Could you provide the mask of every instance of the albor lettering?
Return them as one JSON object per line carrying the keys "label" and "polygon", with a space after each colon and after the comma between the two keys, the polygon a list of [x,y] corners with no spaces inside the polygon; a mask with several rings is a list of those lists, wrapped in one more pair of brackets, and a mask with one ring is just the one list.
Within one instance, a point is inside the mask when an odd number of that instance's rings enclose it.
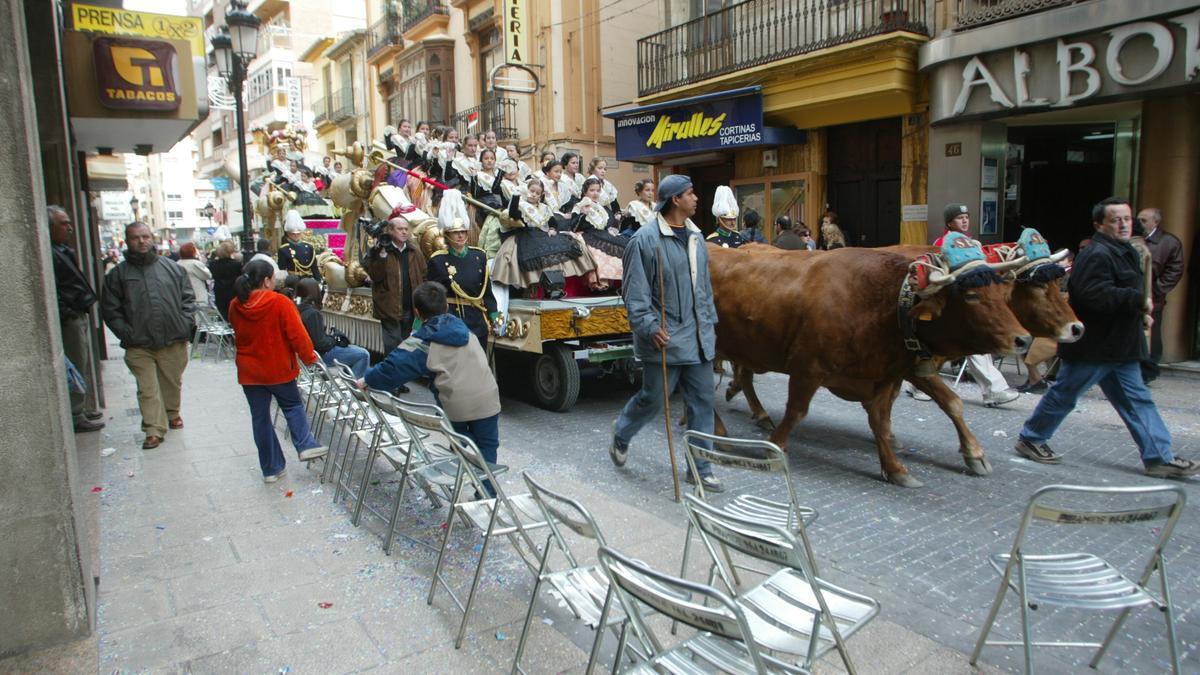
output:
{"label": "albor lettering", "polygon": [[660,149],[664,143],[672,141],[714,136],[721,130],[727,115],[723,113],[715,117],[709,117],[700,112],[696,112],[684,121],[676,122],[668,115],[664,115],[660,118],[654,130],[646,142],[645,146]]}

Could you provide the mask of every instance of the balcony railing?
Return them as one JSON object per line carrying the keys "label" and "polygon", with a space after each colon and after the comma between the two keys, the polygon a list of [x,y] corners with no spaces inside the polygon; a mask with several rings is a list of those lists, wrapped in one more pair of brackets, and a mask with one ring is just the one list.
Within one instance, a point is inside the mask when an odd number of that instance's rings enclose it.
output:
{"label": "balcony railing", "polygon": [[[450,124],[458,129],[460,136],[465,136],[469,131],[476,134],[481,134],[489,130],[494,131],[500,141],[516,140],[518,132],[515,117],[517,102],[514,98],[496,97],[490,99],[479,105],[456,113],[451,117]],[[469,129],[470,119],[476,112],[480,116],[477,123]]]}
{"label": "balcony railing", "polygon": [[435,14],[448,14],[449,10],[444,1],[440,0],[403,0],[402,6],[403,30],[407,30],[423,20]]}
{"label": "balcony railing", "polygon": [[330,120],[330,116],[329,104],[331,99],[323,97],[313,101],[314,123],[314,127]]}
{"label": "balcony railing", "polygon": [[354,92],[353,87],[343,87],[334,94],[334,100],[331,107],[330,119],[335,123],[339,123],[355,116],[355,109]]}
{"label": "balcony railing", "polygon": [[906,31],[928,35],[924,0],[748,0],[638,40],[638,94],[644,96],[674,87],[804,53],[893,31]]}
{"label": "balcony railing", "polygon": [[1023,15],[1035,13],[1051,8],[1076,3],[1084,0],[957,0],[956,28],[975,27]]}
{"label": "balcony railing", "polygon": [[383,18],[376,22],[369,28],[367,36],[367,57],[370,58],[380,51],[390,46],[402,46],[402,22],[400,16],[392,12],[388,12]]}

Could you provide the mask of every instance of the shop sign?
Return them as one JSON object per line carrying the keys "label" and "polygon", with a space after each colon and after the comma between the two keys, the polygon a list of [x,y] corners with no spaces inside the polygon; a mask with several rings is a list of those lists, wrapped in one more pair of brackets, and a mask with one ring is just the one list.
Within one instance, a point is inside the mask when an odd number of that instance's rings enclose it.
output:
{"label": "shop sign", "polygon": [[528,39],[528,20],[526,0],[503,0],[504,11],[502,20],[503,24],[505,57],[505,63],[512,65],[524,65],[527,61]]}
{"label": "shop sign", "polygon": [[198,17],[179,16],[144,12],[129,11],[117,8],[96,6],[74,2],[71,9],[71,15],[75,30],[102,34],[136,36],[152,38],[187,40],[191,42],[193,55],[203,56],[205,52],[202,19]]}
{"label": "shop sign", "polygon": [[219,176],[221,177],[213,177],[209,179],[212,189],[219,192],[229,191],[231,188],[231,183],[229,177]]}
{"label": "shop sign", "polygon": [[1178,16],[1125,23],[1101,32],[1060,38],[1002,51],[976,55],[936,66],[932,74],[934,97],[931,105],[934,122],[961,117],[1007,114],[1028,109],[1064,108],[1200,83],[1200,10]]}
{"label": "shop sign", "polygon": [[615,120],[617,153],[619,158],[650,157],[727,150],[747,146],[762,145],[764,141],[763,108],[761,92],[746,95],[698,101],[690,104],[683,100],[680,105],[632,112]]}
{"label": "shop sign", "polygon": [[304,125],[303,117],[301,79],[298,77],[287,77],[286,82],[287,106],[288,122],[294,127],[299,127]]}
{"label": "shop sign", "polygon": [[127,191],[101,191],[100,196],[100,219],[125,223],[130,222],[134,219],[131,202],[131,193]]}
{"label": "shop sign", "polygon": [[111,109],[169,111],[180,107],[180,93],[176,84],[178,61],[174,45],[164,41],[127,38],[97,38],[93,43],[93,53],[98,92],[101,104]]}

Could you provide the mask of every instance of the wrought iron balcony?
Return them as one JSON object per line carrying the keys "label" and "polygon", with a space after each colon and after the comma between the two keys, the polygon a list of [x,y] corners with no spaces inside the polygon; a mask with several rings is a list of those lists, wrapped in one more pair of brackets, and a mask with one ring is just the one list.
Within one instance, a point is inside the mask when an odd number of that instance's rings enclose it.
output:
{"label": "wrought iron balcony", "polygon": [[355,104],[353,87],[343,87],[335,93],[330,106],[330,113],[329,118],[335,123],[339,123],[355,117]]}
{"label": "wrought iron balcony", "polygon": [[[481,104],[459,112],[451,117],[450,124],[459,130],[460,137],[469,132],[481,134],[489,130],[495,131],[499,141],[516,140],[518,132],[515,118],[517,102],[514,98],[496,97],[487,100]],[[468,130],[471,116],[478,113],[479,117],[478,122]]]}
{"label": "wrought iron balcony", "polygon": [[407,30],[430,16],[437,14],[449,14],[449,9],[442,0],[403,0],[402,5],[403,30]]}
{"label": "wrought iron balcony", "polygon": [[641,97],[685,84],[809,52],[889,32],[904,31],[928,35],[925,0],[748,0],[638,40],[638,88]]}
{"label": "wrought iron balcony", "polygon": [[376,22],[369,28],[367,36],[367,59],[390,46],[402,46],[402,22],[399,15],[389,11],[383,18]]}
{"label": "wrought iron balcony", "polygon": [[1055,7],[1073,4],[1084,0],[957,0],[956,28],[971,28],[1023,15],[1031,14]]}
{"label": "wrought iron balcony", "polygon": [[313,101],[314,122],[314,126],[318,126],[326,122],[330,121],[330,113],[329,106],[331,99],[322,97]]}

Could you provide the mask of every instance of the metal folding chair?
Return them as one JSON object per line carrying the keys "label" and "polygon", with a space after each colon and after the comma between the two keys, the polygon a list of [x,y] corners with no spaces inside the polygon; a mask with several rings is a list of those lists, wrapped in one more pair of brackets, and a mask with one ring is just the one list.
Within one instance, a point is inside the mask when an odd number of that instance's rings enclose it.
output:
{"label": "metal folding chair", "polygon": [[[806,674],[808,670],[781,660],[762,650],[753,626],[741,606],[716,588],[661,573],[608,547],[600,547],[598,558],[629,621],[634,638],[649,657],[625,672],[644,674],[664,672],[673,673],[773,673]],[[650,628],[642,615],[643,606],[702,632],[672,647],[666,647]],[[615,656],[617,665],[624,661],[624,650]]]}
{"label": "metal folding chair", "polygon": [[[819,578],[811,565],[812,556],[791,531],[755,518],[735,515],[706,503],[691,494],[684,498],[690,522],[699,533],[724,584],[734,593],[734,601],[743,611],[754,633],[757,646],[777,656],[784,654],[795,655],[801,668],[811,669],[816,660],[831,649],[837,649],[848,673],[856,673],[844,641],[868,624],[879,613],[879,603],[870,597],[839,587]],[[735,592],[731,565],[727,566],[728,549],[783,568],[749,590]]]}
{"label": "metal folding chair", "polygon": [[[1173,673],[1180,673],[1180,664],[1164,556],[1164,550],[1187,500],[1183,487],[1167,485],[1144,487],[1097,487],[1062,485],[1050,485],[1033,492],[1009,553],[990,555],[989,563],[1002,577],[999,589],[970,659],[972,666],[976,663],[984,645],[1023,646],[1026,672],[1033,673],[1032,646],[1088,647],[1098,649],[1089,665],[1096,668],[1131,610],[1149,605],[1165,613]],[[1136,581],[1102,558],[1086,552],[1031,554],[1025,551],[1026,536],[1031,524],[1113,526],[1135,524],[1142,528],[1155,521],[1165,521],[1141,576]],[[1043,605],[1095,611],[1122,610],[1102,642],[1036,642],[1032,640],[1029,612]],[[1019,601],[1022,625],[1022,641],[986,641],[1009,588],[1016,593]],[[1091,496],[1091,504],[1070,507],[1061,505],[1064,496],[1078,497]],[[1147,586],[1155,571],[1159,574],[1161,598],[1154,595]],[[1174,496],[1168,503],[1153,498]]]}
{"label": "metal folding chair", "polygon": [[[618,654],[623,650],[626,637],[625,616],[619,611],[611,614],[602,626],[600,620],[606,605],[611,602],[611,589],[607,576],[598,565],[582,566],[572,552],[561,526],[595,546],[607,546],[606,541],[595,519],[580,502],[549,490],[536,481],[526,472],[523,477],[532,498],[548,524],[550,532],[542,553],[512,669],[512,673],[525,673],[520,664],[541,587],[547,583],[566,604],[573,614],[596,632],[585,673],[590,674],[597,659],[604,635],[604,628],[616,629],[620,625]],[[551,553],[557,548],[569,567],[560,571],[551,571],[548,564]]]}
{"label": "metal folding chair", "polygon": [[[342,460],[337,470],[334,492],[334,502],[340,501],[343,495],[349,496],[353,503],[351,523],[355,526],[359,524],[375,463],[381,449],[383,428],[388,425],[387,421],[375,413],[367,392],[358,388],[357,379],[348,366],[335,360],[331,375],[344,394],[345,409],[337,418],[344,422],[343,428],[346,450],[341,454]],[[355,490],[354,471],[359,449],[363,446],[367,448],[361,477]],[[398,458],[407,450],[408,439],[406,430],[395,446],[388,449]],[[385,520],[386,516],[372,510],[374,514]],[[335,454],[336,444],[331,444],[331,454]],[[389,431],[397,431],[389,427]]]}
{"label": "metal folding chair", "polygon": [[[755,495],[737,494],[719,506],[721,511],[730,515],[743,517],[780,527],[799,536],[806,552],[812,553],[805,526],[817,520],[818,512],[813,508],[800,505],[785,454],[778,446],[768,441],[730,438],[689,430],[683,434],[686,450],[685,455],[692,475],[698,475],[697,460],[703,459],[730,471],[738,470],[778,475],[786,491],[787,501],[774,500]],[[686,578],[694,526],[689,521],[684,548],[680,575]],[[698,480],[694,493],[700,500],[709,501],[702,484]],[[740,583],[735,570],[763,571],[733,564],[727,557],[734,571],[734,580]],[[815,560],[809,557],[814,572],[817,568]],[[712,568],[710,568],[710,584],[712,579]]]}
{"label": "metal folding chair", "polygon": [[[464,614],[455,642],[456,649],[461,646],[491,542],[494,537],[505,536],[532,573],[536,574],[535,560],[538,556],[538,549],[528,532],[548,526],[540,510],[529,493],[508,497],[496,477],[499,470],[508,468],[486,463],[472,439],[454,431],[445,420],[442,430],[459,461],[451,501],[444,527],[442,542],[434,572],[427,603],[432,605],[438,585],[445,587],[452,600]],[[458,517],[475,529],[480,531],[484,537],[470,590],[465,605],[454,593],[442,575],[442,569],[455,521]],[[487,494],[489,484],[496,495],[492,498],[477,498]],[[476,496],[464,497],[464,488],[472,488]],[[522,543],[527,547],[528,553],[521,548]]]}
{"label": "metal folding chair", "polygon": [[[433,433],[441,433],[440,410],[437,406],[404,401],[385,391],[368,390],[367,395],[373,412],[379,421],[378,434],[374,443],[377,452],[391,464],[399,476],[399,486],[394,497],[384,541],[384,552],[389,556],[397,529],[400,509],[407,484],[412,482],[423,489],[435,508],[448,499],[457,473],[457,460],[448,448],[440,448],[429,442]],[[432,550],[438,550],[421,541],[400,533],[406,538]],[[372,510],[375,515],[384,516]]]}

